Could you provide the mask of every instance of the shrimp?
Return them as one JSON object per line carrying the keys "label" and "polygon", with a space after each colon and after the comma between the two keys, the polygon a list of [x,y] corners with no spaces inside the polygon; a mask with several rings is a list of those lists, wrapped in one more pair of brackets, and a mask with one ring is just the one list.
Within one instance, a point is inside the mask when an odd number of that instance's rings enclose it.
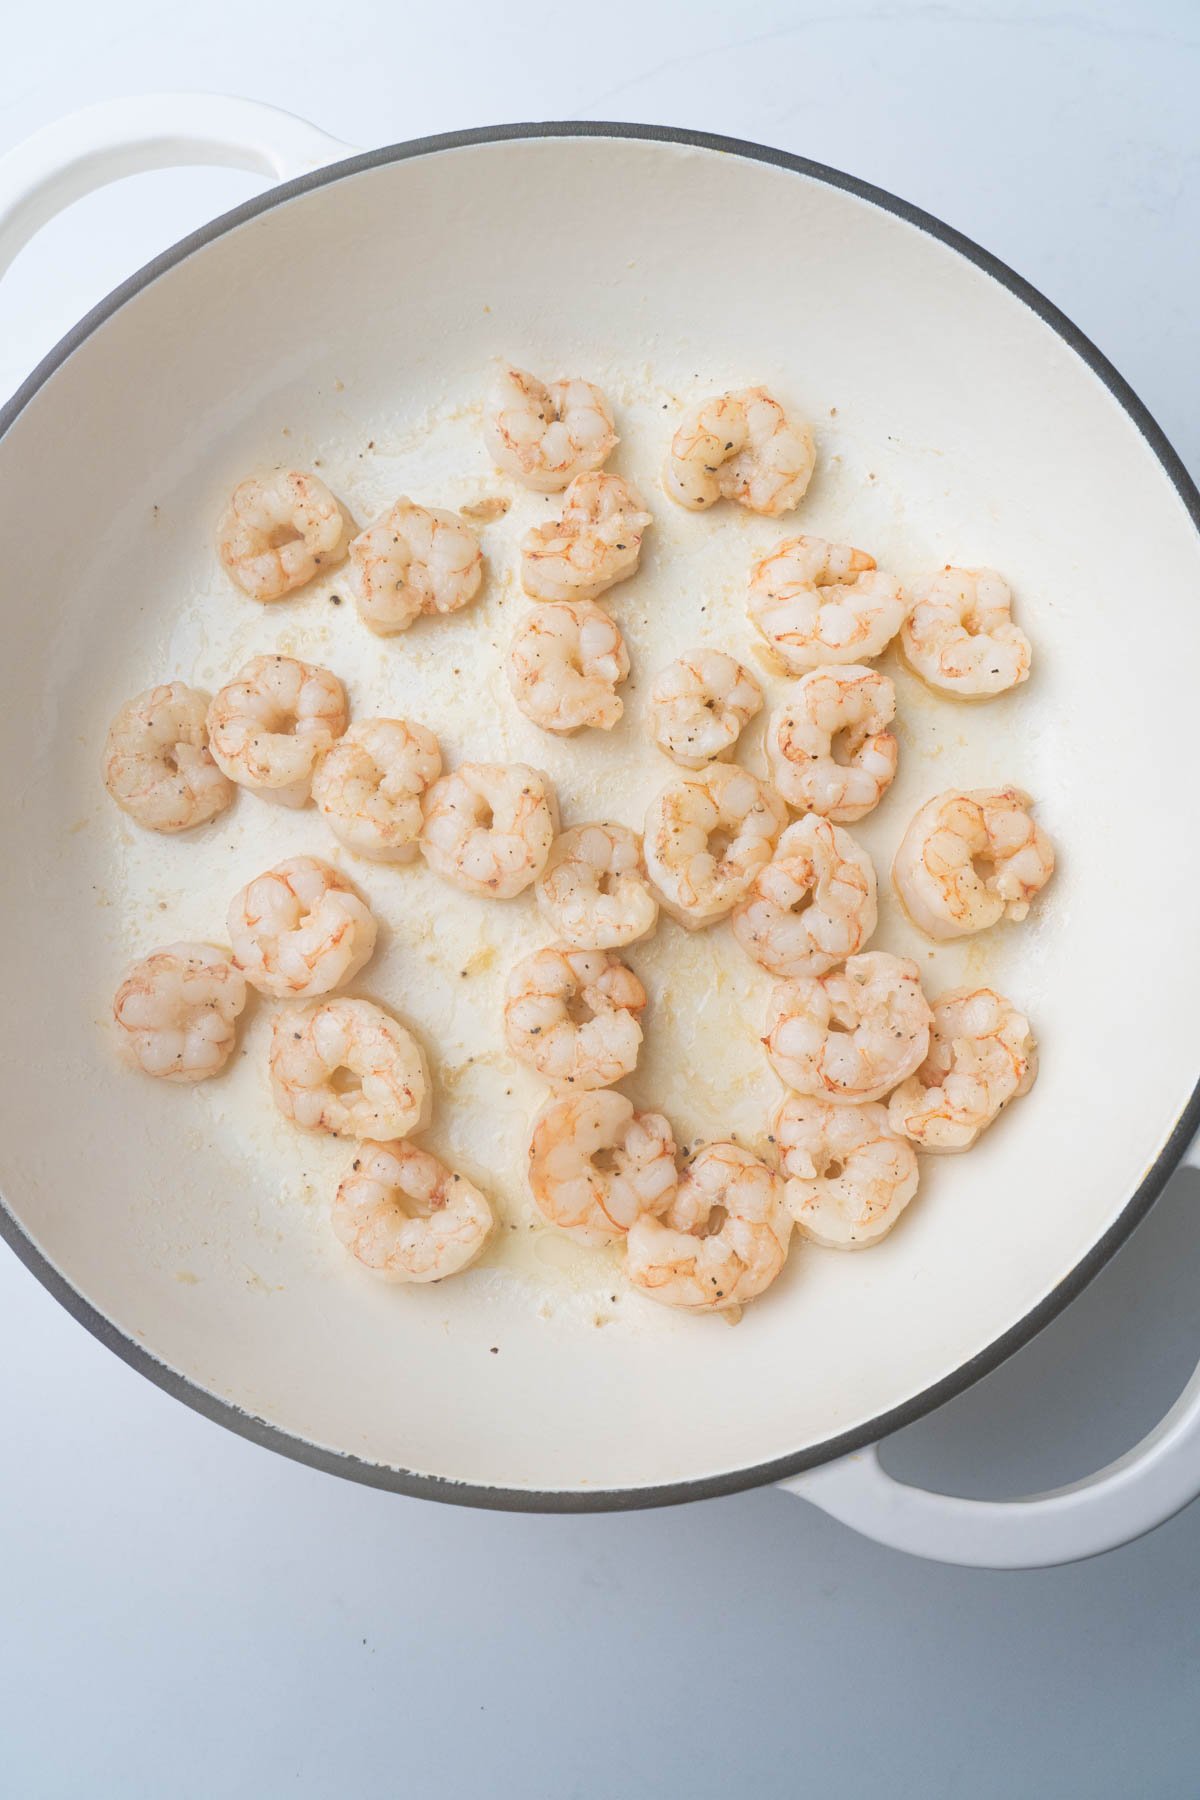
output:
{"label": "shrimp", "polygon": [[748,955],[771,973],[784,978],[824,974],[845,958],[857,954],[871,938],[877,922],[877,884],[871,857],[844,829],[813,813],[786,827],[770,860],[757,874],[746,898],[732,911],[732,932]]}
{"label": "shrimp", "polygon": [[566,491],[561,519],[530,528],[522,540],[521,580],[526,594],[538,601],[592,600],[637,571],[644,531],[653,521],[636,489],[620,476],[596,472],[576,476]]}
{"label": "shrimp", "polygon": [[787,1256],[793,1221],[787,1209],[784,1180],[751,1154],[732,1142],[715,1142],[699,1152],[682,1173],[674,1199],[662,1219],[644,1215],[631,1225],[626,1244],[625,1273],[637,1289],[661,1303],[693,1311],[715,1311],[738,1306],[763,1292],[782,1270]]}
{"label": "shrimp", "polygon": [[797,1093],[849,1104],[877,1101],[918,1069],[929,1049],[931,1012],[920,985],[916,963],[878,951],[851,956],[841,969],[821,977],[802,977],[776,985],[769,998],[764,1042],[769,1060],[784,1083]]}
{"label": "shrimp", "polygon": [[[423,1051],[407,1029],[378,1007],[364,1000],[336,998],[305,1008],[283,1008],[274,1018],[269,1064],[272,1091],[280,1113],[302,1127],[342,1136],[387,1140],[403,1138],[423,1127],[429,1110],[429,1082]],[[337,1079],[344,1070],[355,1080],[347,1085]]]}
{"label": "shrimp", "polygon": [[237,1023],[247,999],[245,978],[226,952],[203,943],[178,943],[153,953],[135,964],[114,996],[113,1010],[122,1054],[131,1065],[152,1076],[179,1083],[192,1083],[214,1076],[225,1065],[234,1047]]}
{"label": "shrimp", "polygon": [[899,743],[888,727],[895,714],[895,688],[889,677],[867,666],[851,664],[832,669],[814,669],[795,682],[788,701],[772,715],[767,727],[766,752],[776,788],[791,807],[820,814],[840,823],[852,823],[874,809],[895,777]]}
{"label": "shrimp", "polygon": [[472,894],[501,899],[512,898],[530,885],[543,870],[558,827],[557,801],[548,775],[524,764],[467,763],[433,784],[426,797],[421,849],[428,864],[439,876]]}
{"label": "shrimp", "polygon": [[657,924],[658,904],[646,879],[640,836],[623,825],[596,822],[573,827],[556,838],[545,868],[536,883],[536,900],[541,913],[557,936],[584,949],[616,949],[651,934]]}
{"label": "shrimp", "polygon": [[894,889],[912,923],[933,940],[945,940],[987,929],[1005,916],[1020,921],[1028,915],[1031,900],[1051,879],[1055,864],[1053,846],[1029,813],[1031,797],[1015,787],[967,791],[950,790],[929,801],[914,816],[896,852],[892,872]]}
{"label": "shrimp", "polygon": [[790,421],[779,403],[762,387],[727,393],[709,400],[689,414],[674,434],[664,473],[664,487],[671,498],[690,510],[704,510],[723,497],[738,501],[752,511],[774,517],[793,510],[806,491],[814,469],[815,451],[809,426]]}
{"label": "shrimp", "polygon": [[699,648],[680,657],[657,675],[649,692],[653,740],[664,753],[685,768],[698,769],[710,761],[728,758],[742,730],[763,705],[762,689],[751,673],[731,655],[717,649]]}
{"label": "shrimp", "polygon": [[380,636],[405,631],[420,615],[444,615],[463,609],[477,594],[483,578],[483,556],[477,535],[461,517],[448,511],[424,508],[401,496],[383,518],[354,538],[350,545],[351,583],[363,623]]}
{"label": "shrimp", "polygon": [[921,1067],[892,1094],[889,1104],[890,1125],[927,1151],[958,1151],[969,1147],[1009,1101],[1030,1091],[1037,1074],[1037,1049],[1029,1022],[1004,996],[989,988],[959,988],[933,1002],[930,1049]]}
{"label": "shrimp", "polygon": [[657,1113],[636,1114],[631,1100],[609,1088],[550,1099],[534,1121],[529,1150],[529,1181],[536,1204],[547,1221],[584,1244],[601,1245],[619,1241],[642,1214],[662,1211],[674,1197],[677,1180],[674,1137],[668,1121]]}
{"label": "shrimp", "polygon": [[202,694],[178,681],[152,687],[123,705],[109,727],[104,752],[105,787],[118,806],[143,827],[167,834],[203,825],[229,806],[237,790],[216,765],[208,745],[207,700]]}
{"label": "shrimp", "polygon": [[878,569],[874,559],[861,550],[813,536],[800,536],[784,540],[752,570],[748,606],[749,617],[764,639],[774,664],[797,675],[818,666],[861,663],[879,656],[900,628],[906,609],[899,582]]}
{"label": "shrimp", "polygon": [[212,756],[228,779],[263,797],[294,807],[304,806],[310,796],[313,771],[319,757],[347,728],[347,701],[341,682],[327,669],[282,655],[261,655],[246,663],[234,680],[220,689],[209,706],[207,721]]}
{"label": "shrimp", "polygon": [[652,802],[646,817],[644,838],[647,867],[664,909],[688,929],[697,929],[727,915],[748,892],[758,872],[766,865],[786,820],[786,808],[773,790],[743,769],[724,763],[715,763],[689,777],[669,783]]}
{"label": "shrimp", "polygon": [[374,860],[403,864],[416,856],[423,819],[422,797],[441,772],[442,760],[436,737],[422,725],[405,720],[374,718],[354,722],[321,759],[312,778],[312,796],[337,837],[352,850]]}
{"label": "shrimp", "polygon": [[363,1141],[357,1147],[353,1163],[338,1188],[331,1212],[332,1229],[339,1240],[370,1272],[390,1282],[434,1282],[460,1273],[481,1253],[493,1229],[495,1216],[487,1199],[476,1186],[428,1153],[406,1142]]}
{"label": "shrimp", "polygon": [[256,990],[278,997],[317,997],[350,981],[369,960],[375,945],[377,924],[370,910],[344,878],[328,864],[312,857],[298,856],[282,862],[250,882],[231,902],[227,923],[236,963]]}
{"label": "shrimp", "polygon": [[889,1125],[888,1108],[878,1103],[848,1106],[790,1093],[778,1109],[773,1128],[787,1180],[786,1200],[799,1231],[807,1238],[827,1248],[852,1250],[871,1246],[889,1232],[917,1190],[919,1179],[918,1159],[912,1145]]}
{"label": "shrimp", "polygon": [[504,1015],[506,1038],[514,1054],[553,1084],[589,1090],[607,1087],[635,1069],[643,1032],[638,1017],[646,1003],[646,993],[639,979],[628,967],[606,952],[555,944],[537,951],[516,965],[507,983]]}
{"label": "shrimp", "polygon": [[628,675],[630,666],[621,631],[607,613],[590,601],[549,603],[530,612],[517,631],[510,648],[507,666],[509,686],[520,711],[543,730],[568,735],[586,726],[609,731],[623,714],[623,702],[614,690]]}
{"label": "shrimp", "polygon": [[218,529],[219,558],[234,581],[248,594],[263,602],[274,601],[307,584],[317,573],[340,562],[345,553],[347,518],[337,499],[315,474],[280,468],[266,477],[246,479],[234,490]]}
{"label": "shrimp", "polygon": [[1008,585],[994,570],[947,567],[909,586],[907,593],[909,612],[901,630],[901,645],[907,662],[930,687],[962,699],[988,698],[1027,681],[1031,663],[1031,642],[1011,620],[1012,595]]}
{"label": "shrimp", "polygon": [[499,469],[537,492],[554,493],[566,488],[577,476],[600,469],[618,442],[608,401],[598,387],[580,378],[559,379],[546,385],[522,370],[506,365],[494,381],[485,427],[486,442],[493,460]]}

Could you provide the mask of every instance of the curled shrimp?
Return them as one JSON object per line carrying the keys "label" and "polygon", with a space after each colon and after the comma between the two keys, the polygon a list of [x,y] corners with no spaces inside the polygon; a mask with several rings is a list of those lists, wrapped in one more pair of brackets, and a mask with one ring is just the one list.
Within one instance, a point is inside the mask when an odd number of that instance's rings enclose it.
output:
{"label": "curled shrimp", "polygon": [[969,1147],[1009,1101],[1030,1091],[1037,1074],[1037,1051],[1029,1021],[1003,996],[989,988],[959,988],[933,1002],[930,1047],[922,1066],[892,1094],[889,1104],[890,1125],[926,1151],[958,1151]]}
{"label": "curled shrimp", "polygon": [[694,1311],[714,1311],[735,1307],[762,1293],[781,1271],[786,1260],[793,1222],[786,1205],[784,1181],[763,1163],[733,1142],[716,1142],[701,1150],[684,1169],[674,1198],[663,1217],[642,1216],[630,1228],[626,1244],[625,1272],[635,1288],[663,1304]]}
{"label": "curled shrimp", "polygon": [[427,794],[420,846],[427,862],[438,875],[470,893],[500,899],[512,898],[530,885],[544,868],[558,827],[557,803],[549,776],[527,765],[466,763],[434,783]]}
{"label": "curled shrimp", "polygon": [[862,663],[880,655],[902,625],[906,608],[899,582],[878,569],[873,558],[861,550],[813,536],[800,536],[782,541],[751,573],[748,613],[778,667],[796,674],[819,666]]}
{"label": "curled shrimp", "polygon": [[690,776],[674,781],[661,790],[647,812],[644,836],[646,863],[664,909],[689,929],[697,929],[727,915],[746,895],[758,872],[766,865],[786,820],[786,809],[774,791],[742,768],[716,762]]}
{"label": "curled shrimp", "polygon": [[509,651],[507,670],[510,689],[521,712],[541,729],[567,735],[585,727],[610,730],[623,714],[623,702],[615,689],[628,675],[630,666],[621,631],[609,615],[591,601],[550,603],[532,610],[517,630]]}
{"label": "curled shrimp", "polygon": [[758,513],[776,517],[795,508],[806,491],[815,465],[815,450],[809,426],[792,422],[766,389],[757,387],[715,396],[687,415],[672,441],[663,477],[667,494],[689,510],[703,510],[724,496]]}
{"label": "curled shrimp", "polygon": [[236,789],[217,765],[209,749],[206,696],[178,681],[149,688],[122,707],[110,725],[104,751],[105,785],[118,806],[143,827],[167,834],[190,829],[212,820],[231,803]]}
{"label": "curled shrimp", "polygon": [[429,1083],[423,1052],[409,1031],[380,1008],[364,1000],[336,998],[305,1008],[286,1008],[275,1014],[269,1058],[270,1085],[280,1113],[300,1126],[341,1136],[386,1140],[402,1138],[420,1129],[428,1113]]}
{"label": "curled shrimp", "polygon": [[180,942],[153,953],[135,964],[116,993],[113,1008],[122,1054],[131,1065],[152,1076],[178,1083],[196,1083],[220,1072],[234,1048],[237,1022],[246,1004],[246,981],[227,953],[206,944]]}
{"label": "curled shrimp", "polygon": [[658,904],[646,879],[640,836],[625,826],[611,823],[590,823],[566,830],[556,838],[545,867],[535,886],[538,908],[556,934],[568,943],[587,949],[615,949],[649,935],[657,924]]}
{"label": "curled shrimp", "polygon": [[709,762],[729,757],[743,728],[763,705],[762,689],[751,673],[731,655],[717,649],[701,648],[682,655],[658,674],[650,690],[651,723],[654,741],[663,752],[683,767],[697,769]]}
{"label": "curled shrimp", "polygon": [[332,1229],[339,1240],[371,1273],[391,1282],[434,1282],[457,1274],[473,1262],[483,1249],[495,1224],[491,1205],[478,1188],[430,1154],[406,1142],[364,1141],[357,1146],[354,1161],[338,1188],[331,1212]]}
{"label": "curled shrimp", "polygon": [[294,807],[304,805],[310,796],[313,771],[319,757],[347,728],[347,700],[341,683],[328,669],[279,654],[253,657],[215,696],[209,708],[207,720],[212,756],[228,779],[266,798]]}
{"label": "curled shrimp", "polygon": [[824,974],[842,960],[859,952],[871,937],[877,922],[877,883],[870,856],[845,830],[818,815],[808,814],[786,827],[769,862],[758,872],[745,899],[734,909],[731,919],[733,933],[747,954],[771,973],[784,978]]}
{"label": "curled shrimp", "polygon": [[405,720],[374,718],[354,722],[321,759],[312,779],[312,797],[338,838],[357,854],[377,860],[402,864],[415,858],[423,821],[422,798],[441,771],[442,761],[437,739],[424,726]]}
{"label": "curled shrimp", "polygon": [[594,472],[576,476],[566,491],[561,519],[530,528],[522,540],[521,580],[526,594],[538,601],[592,600],[633,574],[638,567],[643,534],[652,521],[637,490],[620,476]]}
{"label": "curled shrimp", "polygon": [[674,1196],[677,1179],[674,1137],[666,1118],[654,1113],[637,1114],[626,1096],[608,1088],[551,1099],[534,1121],[529,1150],[529,1181],[535,1202],[547,1221],[584,1244],[600,1245],[619,1241],[642,1214],[663,1210]]}
{"label": "curled shrimp", "polygon": [[877,1243],[893,1226],[918,1189],[918,1160],[912,1145],[889,1125],[888,1108],[881,1104],[842,1105],[790,1093],[778,1109],[773,1129],[786,1177],[786,1201],[798,1229],[807,1238],[829,1249],[859,1249]]}
{"label": "curled shrimp", "polygon": [[350,545],[351,584],[362,620],[376,634],[386,635],[405,631],[420,615],[444,615],[463,609],[477,594],[483,578],[483,555],[476,533],[462,518],[451,512],[419,506],[401,496],[385,517],[354,538]]}
{"label": "curled shrimp", "polygon": [[334,495],[315,474],[282,468],[265,477],[246,479],[235,488],[218,528],[219,558],[234,581],[250,596],[265,602],[277,600],[311,581],[317,573],[338,563],[345,553],[347,517]]}
{"label": "curled shrimp", "polygon": [[236,963],[256,990],[278,997],[316,997],[347,983],[368,962],[375,945],[376,923],[371,911],[339,872],[316,858],[299,856],[285,860],[252,881],[235,896],[229,910],[227,923]]}
{"label": "curled shrimp", "polygon": [[1031,797],[1015,787],[967,791],[951,790],[935,797],[915,814],[896,852],[892,872],[894,888],[913,925],[937,941],[986,930],[1002,918],[1025,919],[1032,900],[1052,876],[1056,860],[1051,842],[1030,815]]}
{"label": "curled shrimp", "polygon": [[609,405],[601,390],[582,378],[559,379],[546,385],[528,373],[508,365],[495,378],[485,425],[486,442],[495,465],[527,487],[546,494],[563,490],[579,475],[600,469],[618,442]]}
{"label": "curled shrimp", "polygon": [[506,1037],[512,1052],[551,1083],[586,1090],[608,1087],[635,1069],[642,1036],[639,1016],[647,1001],[642,983],[628,967],[606,952],[555,944],[537,951],[516,965],[507,983],[504,1013]]}
{"label": "curled shrimp", "polygon": [[787,803],[798,810],[814,812],[840,823],[852,823],[874,809],[894,779],[898,758],[898,741],[888,727],[895,714],[895,688],[889,677],[864,665],[849,665],[811,670],[794,684],[785,703],[773,713],[767,727],[766,750],[774,784]]}
{"label": "curled shrimp", "polygon": [[909,611],[901,632],[901,647],[910,666],[929,686],[963,699],[987,698],[1013,688],[1028,679],[1031,662],[1031,643],[1011,619],[1012,597],[1008,585],[994,570],[947,567],[907,587]]}
{"label": "curled shrimp", "polygon": [[777,1074],[794,1092],[839,1103],[856,1104],[879,1100],[921,1066],[929,1049],[931,1012],[921,988],[916,963],[881,952],[868,952],[849,957],[843,968],[820,977],[802,977],[777,984],[769,998],[764,1045]]}

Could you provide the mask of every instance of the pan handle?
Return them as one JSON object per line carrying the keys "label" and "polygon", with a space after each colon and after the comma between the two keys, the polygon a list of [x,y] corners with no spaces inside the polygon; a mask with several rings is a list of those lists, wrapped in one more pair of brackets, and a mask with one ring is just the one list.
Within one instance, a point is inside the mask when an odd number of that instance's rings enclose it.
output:
{"label": "pan handle", "polygon": [[133,96],[90,106],[49,124],[0,157],[0,274],[26,243],[53,216],[86,194],[126,176],[165,167],[199,165],[236,167],[282,181],[355,154],[354,149],[285,111],[243,98],[190,93]]}
{"label": "pan handle", "polygon": [[[1128,1453],[1094,1475],[1063,1488],[1022,1500],[998,1503],[932,1493],[897,1481],[884,1470],[875,1445],[778,1485],[884,1545],[934,1560],[968,1566],[1010,1569],[1044,1567],[1085,1559],[1133,1540],[1168,1520],[1200,1494],[1200,1367],[1163,1420]],[[1200,1168],[1199,1139],[1185,1152],[1184,1164]]]}

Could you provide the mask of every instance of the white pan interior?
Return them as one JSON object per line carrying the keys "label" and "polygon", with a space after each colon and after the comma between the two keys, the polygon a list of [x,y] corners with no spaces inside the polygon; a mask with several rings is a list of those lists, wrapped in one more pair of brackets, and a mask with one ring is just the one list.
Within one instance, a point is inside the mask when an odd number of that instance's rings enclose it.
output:
{"label": "white pan interior", "polygon": [[[889,1413],[971,1360],[1042,1301],[1111,1226],[1159,1153],[1196,1081],[1197,934],[1179,927],[1200,878],[1200,838],[1189,829],[1200,562],[1196,533],[1154,453],[1102,382],[1039,317],[982,270],[913,225],[820,180],[707,149],[603,137],[472,145],[367,169],[295,198],[202,246],[127,302],[63,362],[0,441],[5,703],[0,712],[5,1090],[0,1187],[32,1243],[118,1331],[194,1385],[305,1442],[388,1467],[480,1486],[573,1494],[707,1480],[802,1453]],[[511,961],[546,936],[532,902],[474,903],[415,868],[383,870],[340,853],[320,820],[242,797],[222,822],[178,840],[140,834],[106,799],[98,770],[106,721],[127,695],[173,676],[213,689],[249,655],[275,646],[330,665],[348,684],[354,713],[410,714],[437,730],[450,765],[465,757],[530,760],[553,773],[566,822],[608,816],[635,825],[671,768],[647,742],[643,704],[655,668],[698,641],[754,656],[742,598],[746,566],[782,529],[732,508],[685,516],[664,498],[656,474],[679,408],[710,391],[764,381],[815,424],[821,464],[797,525],[864,546],[903,576],[947,560],[999,566],[1035,646],[1034,679],[1013,697],[973,709],[934,699],[898,669],[902,773],[862,833],[881,873],[914,807],[942,787],[1015,781],[1030,788],[1061,851],[1058,876],[1032,921],[934,953],[885,904],[878,945],[918,956],[930,989],[987,978],[1029,1010],[1043,1047],[1039,1084],[969,1156],[925,1162],[922,1191],[891,1239],[858,1257],[796,1245],[784,1277],[738,1324],[670,1315],[627,1291],[612,1260],[536,1228],[521,1176],[528,1122],[543,1089],[503,1051],[499,997]],[[393,1007],[421,1033],[439,1072],[431,1144],[494,1195],[505,1225],[482,1267],[427,1291],[377,1285],[333,1241],[324,1213],[348,1148],[297,1133],[274,1116],[264,1070],[270,1007],[254,1005],[233,1072],[190,1093],[120,1071],[110,1041],[109,998],[130,959],[182,936],[221,939],[228,898],[251,875],[298,850],[340,861],[386,921],[383,946],[356,989]],[[479,399],[497,354],[545,374],[586,373],[613,396],[623,442],[612,465],[641,483],[657,519],[641,574],[610,597],[635,663],[625,720],[609,738],[549,739],[515,712],[498,665],[524,601],[515,578],[515,540],[556,502],[517,493],[492,473],[479,436]],[[475,610],[386,642],[364,631],[337,575],[272,609],[239,596],[216,567],[212,528],[224,494],[247,469],[281,460],[320,469],[362,522],[401,492],[443,506],[502,492],[513,509],[484,532],[492,579]],[[652,992],[644,1061],[628,1091],[672,1116],[681,1143],[728,1133],[761,1147],[778,1088],[756,1043],[767,982],[720,928],[692,939],[668,923],[629,956]]]}

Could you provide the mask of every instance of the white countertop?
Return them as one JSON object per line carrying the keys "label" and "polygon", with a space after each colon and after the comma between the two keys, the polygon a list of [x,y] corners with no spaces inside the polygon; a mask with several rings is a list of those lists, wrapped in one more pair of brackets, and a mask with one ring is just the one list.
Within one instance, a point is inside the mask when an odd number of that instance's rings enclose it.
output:
{"label": "white countertop", "polygon": [[[5,1790],[26,1797],[481,1795],[539,1800],[813,1794],[999,1800],[1033,1794],[1191,1800],[1200,1745],[1200,1506],[1129,1549],[1075,1568],[1011,1576],[940,1569],[874,1547],[783,1494],[767,1491],[661,1513],[544,1519],[457,1511],[350,1486],[252,1447],[168,1399],[91,1340],[7,1253],[0,1254],[0,1609],[0,1724]],[[1200,276],[1200,16],[1187,0],[1043,7],[1035,0],[823,6],[749,0],[739,9],[610,1],[604,12],[464,0],[421,9],[353,0],[343,9],[225,0],[168,13],[153,0],[68,1],[9,20],[0,67],[0,150],[69,108],[122,93],[184,87],[254,94],[364,146],[477,123],[544,117],[619,118],[689,125],[775,143],[880,183],[961,228],[1029,277],[1111,356],[1199,474],[1197,287]],[[1128,1447],[1180,1389],[1200,1349],[1198,1176],[1183,1174],[1101,1280],[1034,1344],[974,1391],[893,1442],[891,1468],[934,1485],[998,1498],[1077,1477]],[[6,390],[91,302],[165,244],[255,189],[248,176],[194,171],[146,177],[85,201],[28,249],[0,288],[0,383]]]}

